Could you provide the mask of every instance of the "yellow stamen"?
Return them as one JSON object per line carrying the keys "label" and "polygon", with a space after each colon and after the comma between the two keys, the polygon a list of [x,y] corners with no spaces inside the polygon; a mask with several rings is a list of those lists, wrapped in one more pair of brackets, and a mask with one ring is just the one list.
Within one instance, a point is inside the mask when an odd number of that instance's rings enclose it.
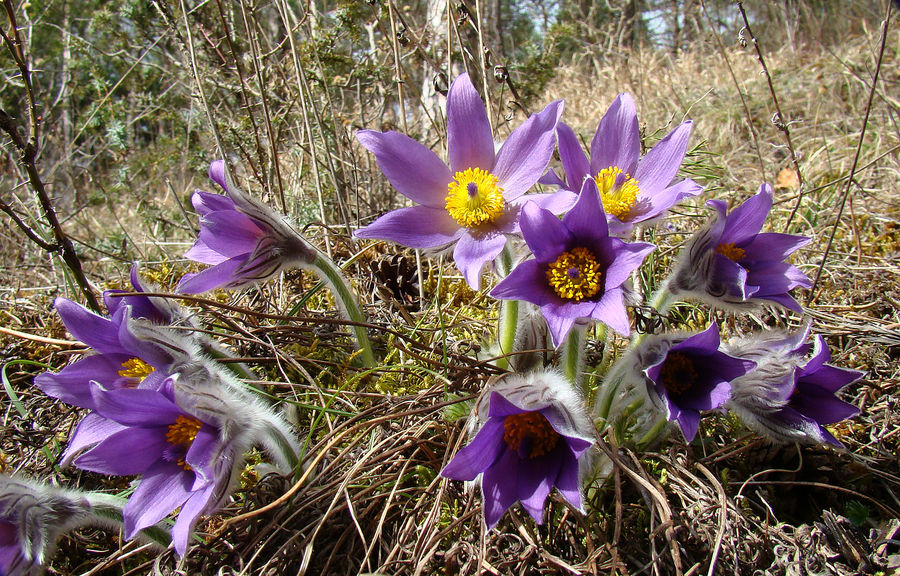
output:
{"label": "yellow stamen", "polygon": [[617,167],[611,167],[601,170],[595,177],[595,181],[599,190],[604,210],[608,213],[612,214],[622,221],[626,221],[635,205],[640,191],[637,181],[626,173],[622,178],[623,170]]}
{"label": "yellow stamen", "polygon": [[546,277],[550,285],[558,296],[565,299],[579,301],[596,295],[601,289],[601,278],[602,274],[599,264],[591,251],[583,247],[576,247],[570,251],[561,253],[557,260],[549,265],[546,273]]}
{"label": "yellow stamen", "polygon": [[698,374],[690,357],[680,352],[670,352],[667,356],[661,369],[660,378],[667,391],[676,395],[681,395],[693,387],[697,380]]}
{"label": "yellow stamen", "polygon": [[[166,440],[171,444],[177,446],[183,446],[186,452],[193,442],[202,426],[202,422],[192,416],[179,415],[176,419],[174,423],[170,425],[166,434]],[[186,462],[183,456],[175,462],[180,466],[187,471],[191,471],[192,467]]]}
{"label": "yellow stamen", "polygon": [[[504,440],[511,450],[519,452],[520,448],[524,448],[528,451],[528,457],[532,459],[546,455],[555,447],[560,436],[552,427],[545,417],[539,412],[526,412],[524,413],[507,416],[504,421]],[[523,447],[522,442],[528,443]]]}
{"label": "yellow stamen", "polygon": [[498,184],[498,178],[489,172],[476,168],[470,168],[464,171],[456,173],[454,181],[449,184],[445,207],[452,218],[462,226],[470,228],[494,221],[503,211],[504,204],[503,191]]}
{"label": "yellow stamen", "polygon": [[119,376],[128,377],[139,378],[142,380],[154,371],[154,368],[142,360],[136,357],[126,360],[122,365],[123,369],[118,371]]}
{"label": "yellow stamen", "polygon": [[738,262],[746,257],[746,251],[739,247],[737,247],[732,243],[725,243],[717,245],[716,252],[735,262]]}

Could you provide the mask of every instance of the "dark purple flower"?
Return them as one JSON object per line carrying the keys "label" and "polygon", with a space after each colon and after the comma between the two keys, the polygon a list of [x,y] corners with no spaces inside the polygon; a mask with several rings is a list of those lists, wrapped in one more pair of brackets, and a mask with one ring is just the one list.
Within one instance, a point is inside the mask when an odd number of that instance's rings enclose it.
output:
{"label": "dark purple flower", "polygon": [[542,521],[544,504],[553,486],[576,509],[583,511],[581,489],[583,478],[589,466],[587,453],[593,442],[593,426],[583,407],[582,400],[561,375],[550,372],[523,374],[510,374],[483,396],[470,430],[471,442],[457,453],[440,474],[445,477],[465,481],[478,480],[482,491],[485,524],[491,530],[508,508],[518,501],[539,525]]}
{"label": "dark purple flower", "polygon": [[[144,318],[160,324],[171,324],[183,316],[179,311],[179,307],[168,299],[134,294],[125,290],[114,289],[105,291],[103,295],[104,302],[110,315],[114,315],[122,306],[130,306],[132,318]],[[139,273],[138,264],[134,263],[130,272],[130,281],[134,292],[141,293],[159,291],[155,285],[147,288],[142,284]],[[111,296],[114,294],[124,294],[124,296]]]}
{"label": "dark purple flower", "polygon": [[772,188],[764,183],[758,193],[728,214],[726,202],[711,199],[707,204],[713,207],[717,213],[713,221],[689,241],[668,285],[671,292],[699,299],[713,306],[742,310],[764,302],[777,304],[799,313],[803,309],[788,292],[797,287],[810,288],[812,283],[795,265],[784,262],[792,253],[809,242],[809,238],[789,234],[760,232],[772,206]]}
{"label": "dark purple flower", "polygon": [[719,408],[728,400],[731,390],[730,381],[745,374],[756,366],[753,361],[735,358],[719,350],[720,341],[718,324],[712,324],[706,331],[683,338],[678,336],[661,336],[649,337],[642,343],[643,351],[638,351],[638,356],[643,358],[643,370],[651,396],[664,410],[669,421],[676,421],[681,429],[686,440],[691,442],[698,430],[701,411]]}
{"label": "dark purple flower", "polygon": [[[777,442],[828,443],[839,447],[843,446],[824,426],[858,415],[859,409],[835,396],[839,390],[862,377],[864,372],[829,365],[830,353],[821,336],[816,336],[812,346],[806,343],[809,332],[809,326],[793,335],[765,334],[746,338],[727,344],[730,353],[743,358],[752,358],[759,363],[757,369],[732,381],[733,394],[726,406],[737,414],[748,427]],[[811,349],[812,355],[808,362],[803,362]]]}
{"label": "dark purple flower", "polygon": [[684,158],[692,126],[690,121],[684,122],[673,130],[641,159],[640,132],[635,105],[629,93],[622,93],[617,97],[601,120],[590,146],[590,159],[586,156],[574,131],[562,122],[557,128],[560,158],[565,174],[564,181],[551,171],[540,182],[562,187],[571,197],[582,188],[583,181],[587,178],[593,179],[597,185],[609,223],[611,234],[622,235],[628,233],[634,224],[655,219],[682,199],[700,193],[703,187],[688,178],[672,184]]}
{"label": "dark purple flower", "polygon": [[[561,101],[552,102],[541,112],[532,116],[512,132],[496,154],[490,125],[484,105],[466,73],[462,74],[451,85],[447,98],[447,120],[449,167],[431,150],[401,133],[365,130],[358,132],[357,137],[362,145],[375,155],[379,167],[393,186],[417,205],[392,211],[355,233],[357,237],[389,240],[413,248],[443,248],[455,243],[454,260],[468,283],[477,290],[483,265],[497,257],[505,246],[506,234],[518,232],[517,219],[524,195],[536,182],[546,168],[555,146],[557,125],[563,106]],[[538,201],[551,201],[549,195],[535,195],[526,197]]]}
{"label": "dark purple flower", "polygon": [[201,230],[198,239],[185,255],[188,259],[213,266],[199,273],[184,275],[175,291],[182,293],[197,293],[219,288],[238,288],[265,280],[289,265],[307,266],[313,263],[319,252],[306,241],[289,219],[249,196],[228,180],[223,160],[212,162],[209,171],[210,178],[225,190],[227,197],[197,190],[192,197],[192,202],[200,217]]}
{"label": "dark purple flower", "polygon": [[618,238],[609,236],[607,224],[594,181],[587,179],[575,205],[561,220],[548,211],[533,204],[526,204],[522,211],[521,226],[523,236],[535,258],[522,262],[492,290],[491,295],[496,298],[528,301],[541,307],[542,313],[547,322],[555,345],[559,346],[577,320],[594,318],[626,336],[631,330],[625,306],[623,284],[656,246],[645,243],[626,243]]}
{"label": "dark purple flower", "polygon": [[127,387],[154,388],[160,385],[169,375],[173,359],[163,348],[136,337],[133,331],[132,308],[126,305],[118,305],[110,318],[97,315],[78,304],[63,298],[57,298],[54,306],[71,335],[94,349],[96,353],[85,357],[67,366],[55,374],[46,372],[35,377],[34,384],[47,394],[73,405],[85,408],[93,408],[90,382],[94,381],[109,389]]}

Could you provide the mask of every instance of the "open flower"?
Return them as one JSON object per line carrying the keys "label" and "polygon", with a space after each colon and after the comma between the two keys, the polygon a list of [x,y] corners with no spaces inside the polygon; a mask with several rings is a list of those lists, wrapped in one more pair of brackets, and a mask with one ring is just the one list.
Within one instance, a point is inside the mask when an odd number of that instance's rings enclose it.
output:
{"label": "open flower", "polygon": [[440,474],[446,478],[468,481],[477,480],[482,492],[485,524],[491,530],[508,508],[518,501],[539,525],[542,521],[545,501],[553,487],[576,509],[583,511],[581,488],[584,475],[589,467],[588,450],[593,443],[593,426],[583,407],[583,401],[562,376],[552,372],[537,372],[524,375],[512,373],[496,384],[484,395],[471,422],[470,436],[474,436],[469,444],[458,452]]}
{"label": "open flower", "polygon": [[34,384],[48,395],[73,405],[93,409],[90,382],[97,382],[107,389],[126,387],[155,388],[167,378],[171,371],[172,357],[162,348],[136,337],[133,332],[132,307],[118,304],[110,318],[97,315],[78,304],[63,298],[56,298],[55,307],[67,329],[76,338],[95,350],[95,354],[86,356],[70,364],[55,374],[46,372],[35,377]]}
{"label": "open flower", "polygon": [[695,298],[720,308],[743,310],[765,303],[774,303],[797,312],[802,310],[799,304],[788,292],[797,287],[810,288],[812,283],[797,267],[784,261],[792,253],[809,242],[809,238],[789,234],[760,232],[772,206],[773,194],[769,184],[763,184],[758,193],[728,214],[726,202],[711,199],[707,204],[716,209],[716,216],[708,226],[694,235],[685,248],[667,287],[672,294]]}
{"label": "open flower", "polygon": [[555,345],[559,346],[579,319],[597,319],[625,336],[630,332],[630,325],[625,306],[623,284],[656,246],[645,243],[626,243],[618,238],[610,236],[595,182],[585,179],[581,193],[574,207],[560,220],[549,211],[534,204],[526,204],[522,211],[521,226],[523,237],[534,254],[534,259],[522,262],[491,291],[494,298],[524,300],[540,306],[548,325]]}
{"label": "open flower", "polygon": [[664,411],[668,420],[677,422],[686,440],[691,442],[698,430],[701,411],[719,408],[729,399],[731,391],[730,382],[754,368],[755,362],[733,357],[719,350],[720,342],[718,324],[712,324],[706,331],[689,336],[673,335],[651,336],[645,339],[635,354],[640,359],[638,368],[642,369],[650,396]]}
{"label": "open flower", "polygon": [[[180,311],[180,307],[170,299],[133,294],[125,290],[116,289],[105,291],[102,297],[110,315],[114,315],[122,306],[131,306],[131,316],[135,318],[144,318],[162,324],[169,324],[183,320],[185,315]],[[144,286],[140,278],[138,265],[135,261],[130,272],[130,280],[133,290],[138,293],[158,291],[157,287],[151,285],[149,289]],[[122,296],[114,296],[122,293]]]}
{"label": "open flower", "polygon": [[413,248],[443,248],[455,243],[453,258],[469,285],[478,289],[483,265],[499,256],[506,242],[505,234],[517,232],[517,219],[522,197],[536,182],[546,168],[556,143],[555,131],[563,106],[561,101],[552,102],[541,112],[532,116],[512,132],[496,154],[486,109],[467,74],[462,74],[451,85],[447,98],[447,120],[449,167],[429,149],[405,135],[395,132],[359,131],[357,137],[361,144],[375,155],[379,167],[393,186],[418,205],[392,211],[356,232],[357,237],[389,240]]}
{"label": "open flower", "polygon": [[292,265],[311,266],[319,252],[306,241],[289,219],[248,195],[228,180],[223,160],[212,162],[209,171],[210,178],[225,190],[227,197],[197,190],[192,197],[192,203],[200,215],[201,230],[198,239],[185,255],[188,259],[213,266],[199,273],[184,275],[175,291],[182,293],[198,293],[218,288],[237,288],[253,284],[272,277],[284,268]]}
{"label": "open flower", "polygon": [[[737,414],[748,427],[776,442],[829,443],[839,447],[843,446],[824,426],[855,416],[860,410],[835,396],[840,389],[862,377],[864,372],[829,365],[830,353],[822,337],[817,335],[812,346],[806,343],[809,326],[803,330],[788,336],[779,333],[758,335],[728,343],[726,348],[730,353],[743,358],[753,358],[760,365],[753,371],[732,381],[732,397],[725,406]],[[811,348],[813,356],[803,363]]]}
{"label": "open flower", "polygon": [[640,158],[641,145],[640,132],[634,101],[628,93],[622,93],[616,98],[600,121],[590,147],[590,158],[586,156],[574,131],[567,125],[560,123],[557,129],[560,159],[565,172],[564,181],[551,171],[540,182],[560,186],[571,195],[582,189],[582,183],[587,178],[595,180],[609,223],[610,231],[615,235],[623,235],[629,232],[634,224],[654,219],[685,197],[693,196],[702,191],[702,187],[689,178],[672,183],[683,161],[693,123],[687,121],[678,126],[652,148],[644,157]]}

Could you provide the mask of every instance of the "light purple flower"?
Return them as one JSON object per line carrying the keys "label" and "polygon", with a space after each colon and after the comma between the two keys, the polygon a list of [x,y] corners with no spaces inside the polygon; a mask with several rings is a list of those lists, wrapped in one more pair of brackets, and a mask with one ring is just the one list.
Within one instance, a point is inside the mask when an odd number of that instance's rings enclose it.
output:
{"label": "light purple flower", "polygon": [[85,408],[93,408],[90,382],[97,382],[107,389],[127,387],[152,388],[158,387],[170,374],[173,358],[162,348],[135,336],[133,329],[132,308],[127,305],[118,305],[110,318],[97,315],[78,304],[63,298],[57,298],[54,306],[71,335],[94,349],[96,353],[82,358],[70,364],[55,374],[46,372],[35,377],[34,384],[45,393],[70,404]]}
{"label": "light purple flower", "polygon": [[494,298],[524,300],[540,306],[548,325],[555,345],[559,346],[577,320],[593,319],[604,323],[623,335],[630,333],[630,325],[625,306],[623,285],[655,246],[645,243],[626,243],[618,238],[609,236],[607,225],[595,183],[587,179],[575,205],[561,220],[548,211],[533,204],[526,204],[522,211],[521,226],[523,236],[535,258],[522,262],[491,291]]}
{"label": "light purple flower", "polygon": [[719,408],[729,399],[731,390],[731,381],[753,369],[756,365],[753,361],[735,358],[719,350],[720,342],[718,324],[712,324],[706,331],[685,337],[669,335],[651,336],[644,340],[636,354],[640,358],[650,397],[664,410],[669,421],[677,422],[686,440],[691,442],[698,430],[701,411]]}
{"label": "light purple flower", "polygon": [[318,251],[306,241],[289,219],[246,194],[227,179],[224,162],[219,160],[212,163],[209,170],[209,177],[226,191],[227,197],[197,190],[192,197],[192,202],[200,217],[201,230],[198,239],[185,255],[188,259],[213,266],[199,273],[184,275],[175,291],[182,293],[197,293],[219,288],[238,288],[256,283],[271,277],[290,265],[310,266],[317,257]]}
{"label": "light purple flower", "polygon": [[760,232],[772,206],[773,196],[771,186],[763,183],[758,193],[728,214],[726,202],[711,199],[707,204],[716,209],[716,216],[706,228],[696,233],[688,243],[667,287],[672,293],[696,298],[713,306],[729,309],[743,310],[765,303],[774,303],[797,312],[802,311],[801,305],[787,292],[797,287],[810,288],[812,283],[797,267],[785,261],[792,253],[809,242],[809,238],[789,234]]}
{"label": "light purple flower", "polygon": [[[517,220],[524,194],[534,185],[546,168],[555,146],[557,124],[564,104],[560,101],[552,102],[541,112],[532,116],[512,132],[496,154],[488,117],[484,105],[467,74],[462,74],[451,85],[447,98],[447,120],[449,167],[431,150],[401,133],[366,130],[358,132],[357,137],[362,145],[375,155],[379,167],[393,186],[417,205],[392,211],[356,232],[357,237],[389,240],[413,248],[443,248],[455,243],[453,258],[469,285],[478,289],[483,265],[497,257],[505,246],[506,234],[518,232]],[[527,198],[550,203],[550,195],[534,195]]]}
{"label": "light purple flower", "polygon": [[590,146],[590,158],[586,156],[574,131],[562,122],[557,127],[560,159],[565,173],[564,180],[551,171],[540,182],[560,186],[565,192],[559,193],[560,199],[568,195],[574,202],[574,194],[581,189],[584,179],[589,178],[596,182],[609,223],[611,233],[620,236],[629,233],[634,224],[657,218],[682,199],[700,193],[703,187],[688,178],[672,184],[686,153],[692,126],[690,121],[682,123],[659,142],[642,158],[640,134],[635,104],[629,93],[622,93],[613,102],[599,124]]}
{"label": "light purple flower", "polygon": [[[835,396],[839,390],[862,377],[864,372],[829,365],[830,353],[822,337],[817,335],[812,346],[806,343],[809,332],[808,326],[803,330],[788,336],[778,333],[757,335],[727,343],[726,348],[730,353],[743,358],[751,358],[759,363],[757,369],[732,381],[733,394],[726,407],[735,412],[747,426],[768,438],[777,442],[828,443],[839,447],[843,446],[824,426],[858,415],[859,409]],[[808,361],[804,362],[811,349],[813,354]]]}
{"label": "light purple flower", "polygon": [[544,504],[554,486],[570,505],[583,512],[581,488],[584,476],[590,466],[588,451],[593,443],[593,426],[583,407],[583,401],[562,376],[552,372],[537,372],[528,374],[510,374],[483,395],[477,411],[470,423],[471,443],[459,451],[441,473],[443,477],[466,481],[478,480],[482,492],[485,525],[492,530],[507,509],[518,501],[538,524],[542,523]]}

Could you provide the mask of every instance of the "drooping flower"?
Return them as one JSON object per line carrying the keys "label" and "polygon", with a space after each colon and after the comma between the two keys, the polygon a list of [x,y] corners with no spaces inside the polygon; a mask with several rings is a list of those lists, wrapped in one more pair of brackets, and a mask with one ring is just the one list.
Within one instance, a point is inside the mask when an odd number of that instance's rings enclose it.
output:
{"label": "drooping flower", "polygon": [[127,387],[156,388],[170,375],[173,359],[164,349],[136,337],[133,332],[132,308],[126,305],[118,305],[110,318],[97,315],[78,304],[63,298],[56,298],[55,307],[67,329],[76,338],[94,349],[95,354],[86,356],[70,364],[55,374],[46,372],[35,377],[34,384],[45,393],[70,404],[84,408],[93,408],[90,384],[93,380],[108,389]]}
{"label": "drooping flower", "polygon": [[602,322],[625,336],[630,332],[630,325],[625,306],[623,284],[656,246],[645,243],[626,243],[618,238],[609,236],[607,225],[595,183],[586,179],[575,206],[560,220],[549,211],[534,204],[526,204],[522,210],[521,227],[523,236],[535,258],[522,262],[491,291],[494,298],[524,300],[540,306],[548,325],[555,345],[559,346],[577,320],[592,319]]}
{"label": "drooping flower", "polygon": [[201,230],[198,239],[185,255],[188,259],[213,266],[196,274],[185,274],[175,290],[181,293],[199,293],[218,288],[237,288],[250,285],[272,277],[284,268],[291,266],[311,266],[319,252],[306,241],[289,219],[248,195],[227,179],[223,160],[217,160],[210,165],[209,177],[226,191],[227,196],[197,190],[192,197],[192,202],[200,217]]}
{"label": "drooping flower", "polygon": [[483,395],[476,412],[470,420],[470,443],[459,451],[440,474],[447,478],[466,481],[476,480],[481,489],[485,523],[489,530],[494,527],[507,509],[518,501],[538,524],[542,522],[544,504],[554,485],[567,502],[583,512],[581,489],[584,476],[590,466],[589,448],[593,445],[593,426],[584,409],[581,397],[561,375],[547,370],[526,374],[508,374]]}
{"label": "drooping flower", "polygon": [[[765,333],[729,342],[725,347],[731,354],[744,358],[751,358],[758,363],[757,369],[732,381],[732,397],[725,406],[735,412],[747,426],[775,442],[828,443],[839,447],[843,445],[824,427],[859,414],[855,406],[837,398],[837,391],[864,376],[864,372],[828,365],[831,355],[822,337],[817,335],[812,346],[806,343],[809,332],[808,326],[795,334]],[[803,363],[811,348],[813,356]]]}
{"label": "drooping flower", "polygon": [[[517,220],[524,194],[534,185],[546,168],[555,146],[557,125],[563,106],[561,101],[553,102],[515,129],[496,153],[490,125],[485,107],[467,74],[462,74],[451,85],[447,98],[447,120],[449,167],[432,151],[405,135],[395,132],[359,131],[357,137],[361,144],[375,155],[378,166],[393,186],[417,205],[392,211],[356,232],[356,237],[388,240],[413,248],[443,248],[455,243],[453,258],[469,285],[478,289],[483,265],[496,258],[505,246],[507,234],[518,232]],[[549,195],[534,195],[526,197],[543,203],[551,200]]]}
{"label": "drooping flower", "polygon": [[665,413],[668,420],[677,422],[686,440],[691,442],[698,430],[701,411],[720,408],[730,397],[732,381],[753,369],[756,364],[752,361],[733,357],[719,350],[720,341],[718,324],[712,324],[707,330],[693,335],[657,335],[647,337],[635,352],[636,368],[642,371],[650,397]]}
{"label": "drooping flower", "polygon": [[728,214],[726,202],[712,199],[707,203],[717,211],[715,217],[705,228],[694,235],[685,248],[667,287],[673,294],[696,298],[712,306],[729,309],[745,310],[766,303],[774,303],[799,313],[803,309],[788,292],[796,287],[811,288],[809,278],[795,266],[784,261],[795,251],[809,242],[810,238],[787,234],[760,232],[772,206],[773,194],[769,184],[763,184],[758,193]]}
{"label": "drooping flower", "polygon": [[635,104],[630,94],[622,93],[613,102],[599,123],[590,146],[590,158],[586,156],[574,131],[564,123],[559,123],[558,130],[560,160],[565,172],[563,180],[551,170],[540,182],[560,186],[571,196],[581,190],[583,181],[587,178],[595,180],[608,219],[611,234],[623,236],[636,224],[657,218],[682,199],[701,193],[702,187],[689,178],[673,183],[686,153],[692,124],[689,120],[675,128],[642,158],[640,134]]}

